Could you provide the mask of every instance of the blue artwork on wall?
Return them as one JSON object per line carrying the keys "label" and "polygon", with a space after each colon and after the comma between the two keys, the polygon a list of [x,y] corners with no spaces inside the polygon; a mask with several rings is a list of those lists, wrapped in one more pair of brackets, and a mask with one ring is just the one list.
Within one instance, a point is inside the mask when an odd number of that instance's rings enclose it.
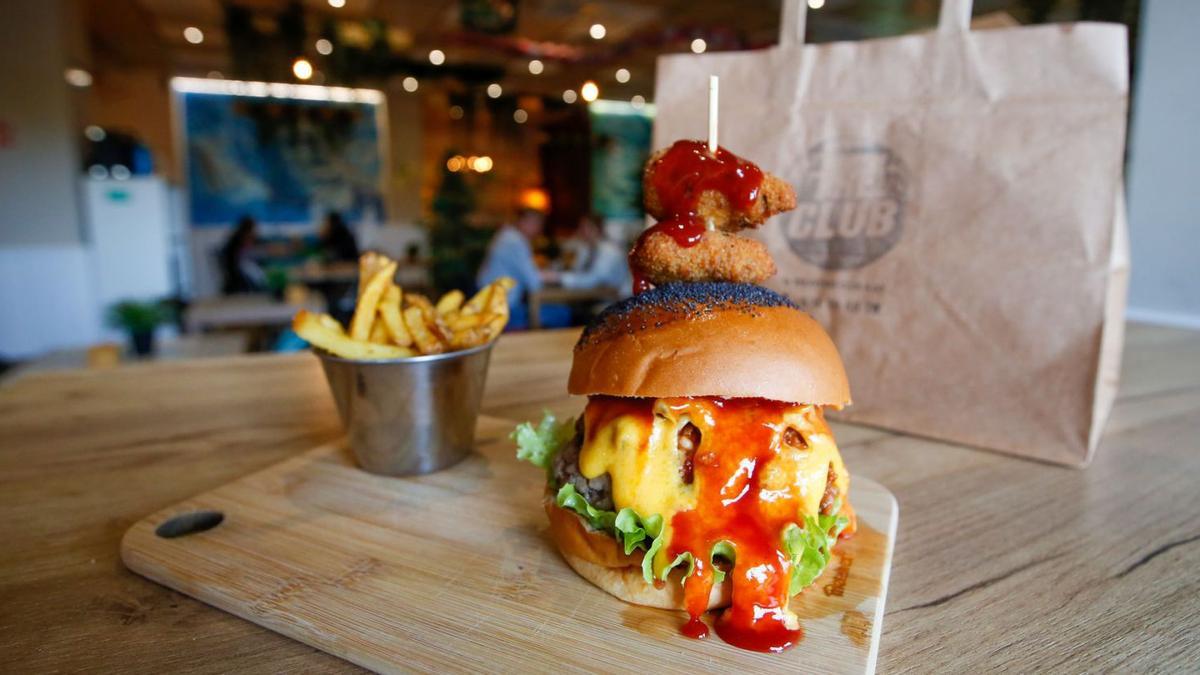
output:
{"label": "blue artwork on wall", "polygon": [[335,209],[354,222],[370,209],[382,219],[384,215],[381,187],[382,160],[375,105],[363,103],[299,100],[201,93],[183,94],[184,129],[187,147],[187,172],[192,226],[227,226],[246,213],[264,223],[308,223],[320,218],[326,212]]}

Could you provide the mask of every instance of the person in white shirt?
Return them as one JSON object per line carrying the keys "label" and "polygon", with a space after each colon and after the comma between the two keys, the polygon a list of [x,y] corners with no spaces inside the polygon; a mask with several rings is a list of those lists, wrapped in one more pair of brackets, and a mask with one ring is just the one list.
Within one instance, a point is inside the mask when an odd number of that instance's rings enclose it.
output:
{"label": "person in white shirt", "polygon": [[570,289],[587,289],[604,287],[618,289],[622,295],[630,295],[632,283],[626,250],[606,236],[602,227],[602,220],[598,215],[590,214],[582,218],[574,237],[579,244],[575,264],[572,270],[561,273],[560,280],[564,287]]}

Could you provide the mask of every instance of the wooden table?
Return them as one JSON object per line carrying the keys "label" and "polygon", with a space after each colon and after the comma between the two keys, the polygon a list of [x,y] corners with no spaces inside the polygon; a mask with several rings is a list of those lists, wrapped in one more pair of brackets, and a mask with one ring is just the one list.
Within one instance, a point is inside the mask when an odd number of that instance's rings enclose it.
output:
{"label": "wooden table", "polygon": [[541,309],[544,304],[571,304],[609,302],[614,301],[620,298],[620,292],[617,288],[605,287],[571,289],[555,286],[549,286],[537,291],[532,291],[528,294],[529,314],[529,329],[541,329]]}
{"label": "wooden table", "polygon": [[[175,361],[238,355],[247,352],[248,340],[246,335],[234,332],[181,335],[157,339],[155,353],[143,359],[147,361]],[[36,372],[71,370],[89,367],[88,349],[64,349],[57,350],[23,363],[0,375],[0,383]],[[125,345],[118,343],[121,362],[136,362],[140,359],[129,351]]]}
{"label": "wooden table", "polygon": [[[1129,331],[1121,392],[1099,454],[1089,470],[1071,470],[861,427],[834,425],[850,470],[886,484],[900,500],[900,523],[879,660],[881,671],[1193,671],[1200,662],[1200,404],[1200,333],[1134,325]],[[316,360],[302,353],[132,366],[110,371],[36,374],[0,388],[0,659],[0,672],[58,671],[343,672],[356,670],[348,664],[144,580],[123,568],[116,553],[122,532],[144,515],[337,437],[335,411]],[[563,413],[577,412],[583,402],[563,395],[574,331],[507,335],[497,347],[483,410],[513,420],[538,415],[544,406]]]}

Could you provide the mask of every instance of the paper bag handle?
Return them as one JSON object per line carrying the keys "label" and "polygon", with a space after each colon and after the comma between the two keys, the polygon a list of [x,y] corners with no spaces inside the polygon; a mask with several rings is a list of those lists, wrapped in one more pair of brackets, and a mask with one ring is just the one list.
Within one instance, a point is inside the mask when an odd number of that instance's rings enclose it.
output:
{"label": "paper bag handle", "polygon": [[[804,43],[807,8],[807,0],[783,0],[781,17],[779,45],[799,45]],[[948,33],[965,32],[969,30],[973,0],[941,0],[938,27],[938,33]]]}
{"label": "paper bag handle", "polygon": [[950,33],[965,32],[969,30],[972,11],[972,0],[941,0],[938,27],[938,33]]}
{"label": "paper bag handle", "polygon": [[806,26],[806,17],[807,7],[806,0],[783,0],[781,15],[779,45],[801,45],[804,41]]}

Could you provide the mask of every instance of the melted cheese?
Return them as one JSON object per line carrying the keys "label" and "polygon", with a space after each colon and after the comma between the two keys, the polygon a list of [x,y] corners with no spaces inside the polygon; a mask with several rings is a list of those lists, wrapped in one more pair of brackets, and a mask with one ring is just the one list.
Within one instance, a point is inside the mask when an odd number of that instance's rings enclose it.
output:
{"label": "melted cheese", "polygon": [[[641,402],[643,407],[632,405],[632,400],[595,397],[589,401],[585,415],[587,436],[579,458],[581,474],[590,479],[608,473],[611,478],[613,502],[617,510],[629,507],[644,516],[662,515],[669,545],[672,516],[695,507],[696,485],[684,484],[681,469],[685,456],[677,446],[678,431],[690,421],[706,436],[715,425],[712,404],[704,399],[661,399]],[[799,513],[781,515],[802,524],[805,514],[818,514],[831,462],[837,475],[836,486],[844,504],[848,486],[848,476],[833,438],[819,409],[814,406],[795,406],[784,410],[777,420],[765,421],[772,429],[773,458],[760,470],[760,495],[765,502],[778,503],[780,508],[800,503]],[[807,450],[796,450],[782,441],[783,433],[790,426],[801,432],[808,444]],[[664,546],[654,564],[656,573],[668,564],[665,553],[669,546]]]}

